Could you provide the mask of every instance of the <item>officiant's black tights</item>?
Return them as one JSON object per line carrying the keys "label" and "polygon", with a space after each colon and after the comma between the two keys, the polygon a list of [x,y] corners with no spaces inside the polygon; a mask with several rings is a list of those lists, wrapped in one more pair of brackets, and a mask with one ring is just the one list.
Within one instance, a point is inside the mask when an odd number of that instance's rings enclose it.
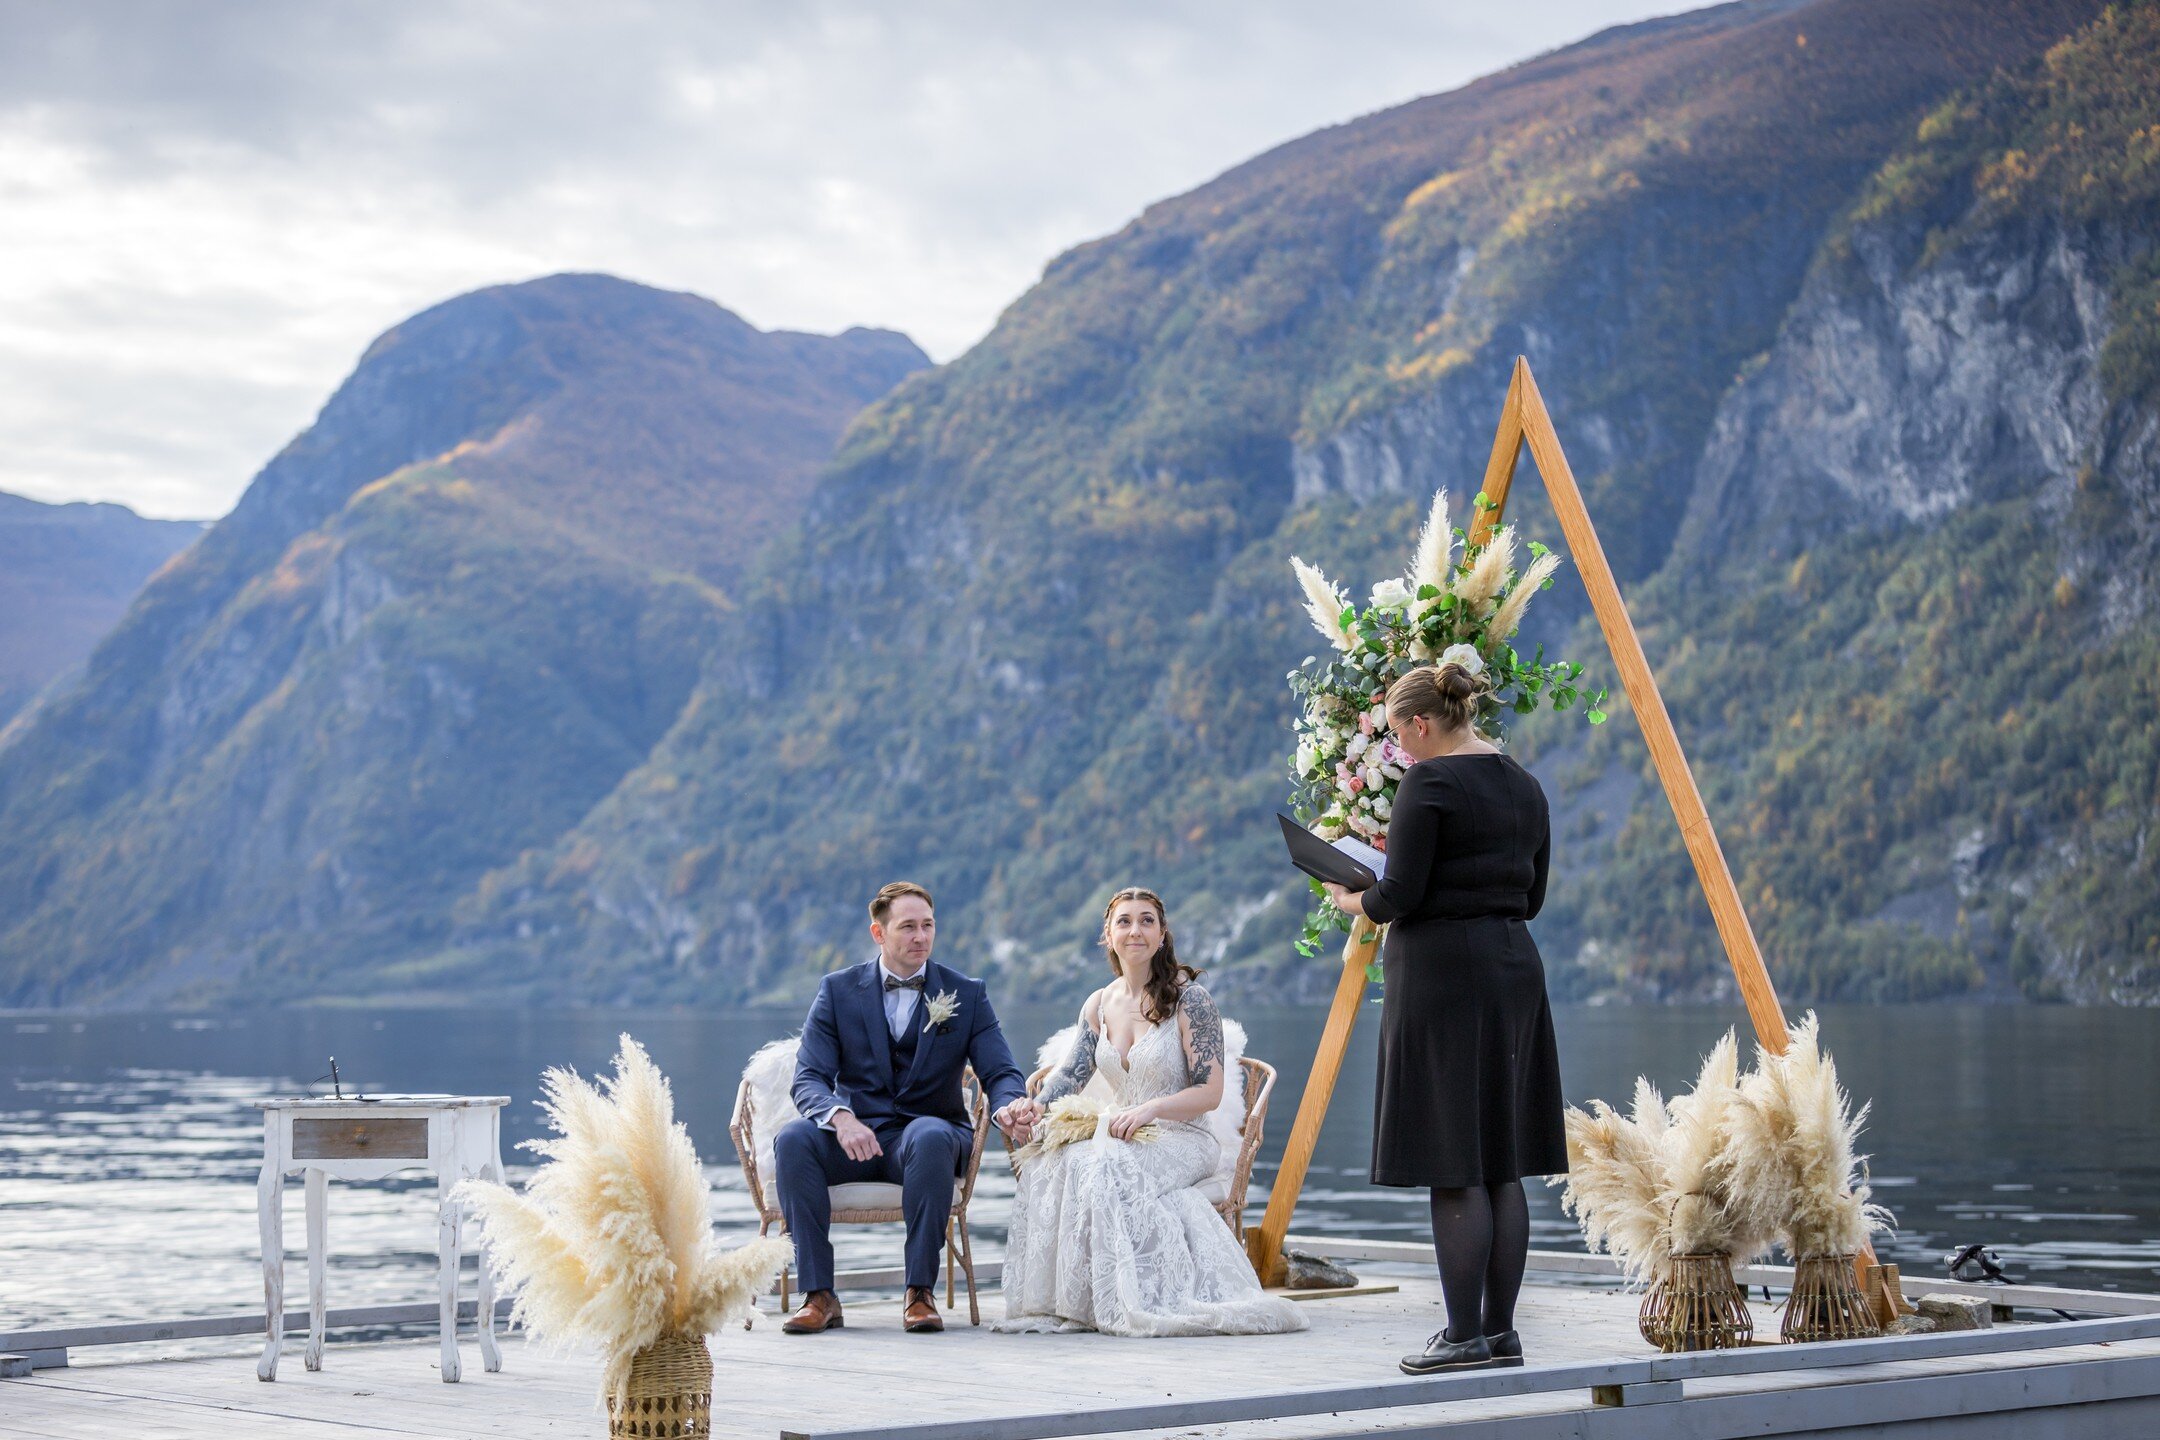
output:
{"label": "officiant's black tights", "polygon": [[1436,1253],[1449,1321],[1446,1337],[1453,1342],[1481,1333],[1492,1337],[1514,1327],[1514,1312],[1526,1266],[1529,1231],[1526,1197],[1519,1180],[1497,1185],[1431,1190],[1431,1215]]}

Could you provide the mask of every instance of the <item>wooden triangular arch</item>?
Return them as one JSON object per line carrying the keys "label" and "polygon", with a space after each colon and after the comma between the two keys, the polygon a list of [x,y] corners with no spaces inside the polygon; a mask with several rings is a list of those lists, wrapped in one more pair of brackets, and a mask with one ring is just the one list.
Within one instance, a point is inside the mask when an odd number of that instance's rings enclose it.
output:
{"label": "wooden triangular arch", "polygon": [[[1483,543],[1501,522],[1521,451],[1527,443],[1558,519],[1569,557],[1576,565],[1689,853],[1759,1041],[1775,1054],[1787,1048],[1788,1028],[1739,894],[1620,593],[1526,359],[1517,357],[1481,488],[1491,506],[1475,510],[1468,534],[1473,543]],[[1265,1283],[1280,1284],[1284,1271],[1282,1246],[1345,1054],[1379,939],[1378,929],[1360,920],[1346,945],[1336,993],[1262,1221],[1247,1237],[1250,1258]],[[1873,1280],[1871,1256],[1862,1260],[1863,1282]],[[1895,1267],[1889,1267],[1890,1294],[1895,1294]],[[1887,1300],[1874,1284],[1869,1292]]]}

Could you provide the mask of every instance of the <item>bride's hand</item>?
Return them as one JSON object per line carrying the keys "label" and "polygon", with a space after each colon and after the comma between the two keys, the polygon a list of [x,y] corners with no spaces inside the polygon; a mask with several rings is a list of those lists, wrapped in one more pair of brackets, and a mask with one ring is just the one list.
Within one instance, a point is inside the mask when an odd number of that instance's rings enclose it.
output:
{"label": "bride's hand", "polygon": [[1113,1138],[1130,1141],[1136,1131],[1156,1118],[1154,1107],[1151,1102],[1117,1112],[1108,1117],[1107,1126]]}

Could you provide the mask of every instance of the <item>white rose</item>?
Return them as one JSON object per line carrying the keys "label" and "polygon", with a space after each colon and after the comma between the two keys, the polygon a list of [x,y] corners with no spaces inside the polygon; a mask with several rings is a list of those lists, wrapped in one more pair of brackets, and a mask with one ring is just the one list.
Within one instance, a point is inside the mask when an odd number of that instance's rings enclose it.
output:
{"label": "white rose", "polygon": [[1383,795],[1374,808],[1376,816],[1383,821],[1391,819],[1392,803]]}
{"label": "white rose", "polygon": [[1369,737],[1359,732],[1351,738],[1346,749],[1346,758],[1352,761],[1359,759],[1371,745]]}
{"label": "white rose", "polygon": [[1485,669],[1485,663],[1475,648],[1468,643],[1458,643],[1444,650],[1438,658],[1441,665],[1456,664],[1474,676],[1482,675]]}
{"label": "white rose", "polygon": [[1371,591],[1370,603],[1372,607],[1385,610],[1405,610],[1415,596],[1403,580],[1391,578],[1378,583]]}
{"label": "white rose", "polygon": [[1308,739],[1300,742],[1297,747],[1295,761],[1297,772],[1301,777],[1311,775],[1318,762],[1318,751],[1313,741]]}
{"label": "white rose", "polygon": [[1380,770],[1375,766],[1367,766],[1362,772],[1368,791],[1377,791],[1382,782]]}

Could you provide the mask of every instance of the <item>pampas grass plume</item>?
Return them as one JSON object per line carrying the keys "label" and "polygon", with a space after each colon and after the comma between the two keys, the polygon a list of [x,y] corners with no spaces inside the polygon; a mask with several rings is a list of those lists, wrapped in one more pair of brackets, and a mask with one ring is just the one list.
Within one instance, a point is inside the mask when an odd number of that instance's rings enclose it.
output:
{"label": "pampas grass plume", "polygon": [[1632,1282],[1641,1283],[1669,1268],[1670,1235],[1663,1207],[1664,1177],[1663,1142],[1671,1121],[1663,1100],[1647,1079],[1638,1079],[1632,1113],[1624,1116],[1599,1099],[1587,1111],[1569,1108],[1565,1120],[1570,1173],[1553,1183],[1563,1183],[1562,1207],[1580,1220],[1589,1250],[1612,1253]]}
{"label": "pampas grass plume", "polygon": [[1729,1029],[1706,1056],[1693,1089],[1669,1105],[1670,1123],[1660,1152],[1664,1163],[1664,1204],[1669,1221],[1672,1254],[1722,1253],[1744,1263],[1767,1250],[1775,1234],[1739,1191],[1731,1150],[1734,1114],[1741,1103],[1737,1040]]}
{"label": "pampas grass plume", "polygon": [[1853,1112],[1849,1096],[1839,1084],[1834,1061],[1821,1049],[1818,1018],[1811,1012],[1793,1027],[1783,1056],[1759,1049],[1756,1068],[1743,1082],[1732,1122],[1735,1179],[1756,1214],[1756,1223],[1780,1237],[1794,1260],[1857,1253],[1872,1231],[1888,1228],[1893,1217],[1873,1202],[1856,1145],[1869,1107]]}
{"label": "pampas grass plume", "polygon": [[1545,582],[1557,569],[1562,561],[1556,553],[1548,552],[1535,558],[1496,611],[1485,632],[1488,641],[1504,641],[1518,629],[1529,603]]}
{"label": "pampas grass plume", "polygon": [[1513,565],[1516,540],[1514,526],[1508,526],[1493,533],[1468,570],[1455,581],[1454,594],[1467,606],[1475,607],[1487,603],[1499,594]]}
{"label": "pampas grass plume", "polygon": [[[1429,586],[1445,591],[1449,585],[1453,562],[1454,535],[1449,519],[1448,492],[1443,489],[1436,492],[1425,524],[1419,538],[1408,579],[1413,595],[1422,587]],[[1420,602],[1419,612],[1431,602]]]}
{"label": "pampas grass plume", "polygon": [[723,1253],[711,1241],[707,1186],[687,1129],[674,1119],[670,1085],[640,1045],[625,1033],[612,1074],[596,1086],[569,1069],[551,1068],[543,1075],[541,1103],[556,1136],[524,1143],[545,1158],[523,1194],[489,1181],[466,1180],[456,1194],[473,1207],[486,1232],[490,1262],[505,1286],[517,1292],[512,1319],[541,1341],[592,1343],[604,1353],[606,1393],[624,1397],[632,1356],[665,1335],[705,1334],[744,1314],[792,1256],[788,1242],[762,1239]]}
{"label": "pampas grass plume", "polygon": [[1291,562],[1306,597],[1307,609],[1316,628],[1339,650],[1346,652],[1356,647],[1357,640],[1341,623],[1341,613],[1349,604],[1346,594],[1330,582],[1320,570],[1297,557],[1292,557]]}

